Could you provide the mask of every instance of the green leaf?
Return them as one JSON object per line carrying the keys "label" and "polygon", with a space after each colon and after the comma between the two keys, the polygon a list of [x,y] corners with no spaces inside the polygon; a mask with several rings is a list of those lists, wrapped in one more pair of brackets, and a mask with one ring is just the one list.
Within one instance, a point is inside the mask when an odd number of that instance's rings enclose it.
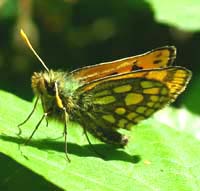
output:
{"label": "green leaf", "polygon": [[19,147],[18,143],[22,143],[31,133],[43,113],[39,107],[32,117],[22,128],[22,138],[17,135],[19,129],[15,126],[23,121],[33,107],[33,104],[23,100],[9,93],[0,91],[0,151],[36,173],[42,175],[46,179],[64,190],[119,191],[126,190],[131,191],[140,190],[159,191],[157,190],[167,191],[171,190],[192,191],[199,190],[200,184],[199,178],[200,164],[199,160],[200,156],[199,126],[200,122],[199,117],[191,114],[184,109],[179,110],[168,108],[158,113],[158,114],[134,127],[131,132],[126,132],[130,139],[129,143],[125,149],[118,149],[100,142],[91,137],[95,149],[106,157],[105,161],[93,152],[88,144],[80,126],[76,124],[70,123],[68,127],[68,146],[71,163],[67,163],[64,152],[64,141],[62,136],[63,126],[55,122],[51,121],[47,128],[44,121],[28,145]]}
{"label": "green leaf", "polygon": [[187,31],[199,31],[200,29],[200,2],[199,0],[189,0],[191,1],[185,0],[175,0],[170,2],[170,1],[150,0],[145,0],[150,3],[154,11],[156,20],[159,22],[168,24],[177,27],[182,30]]}

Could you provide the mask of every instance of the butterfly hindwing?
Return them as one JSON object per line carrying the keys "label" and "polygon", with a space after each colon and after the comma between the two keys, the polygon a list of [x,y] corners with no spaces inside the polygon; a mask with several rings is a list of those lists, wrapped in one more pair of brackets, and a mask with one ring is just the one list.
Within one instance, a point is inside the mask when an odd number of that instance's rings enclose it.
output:
{"label": "butterfly hindwing", "polygon": [[[174,101],[177,96],[184,90],[191,76],[190,71],[182,67],[168,67],[170,68],[147,70],[145,70],[118,75],[113,76],[91,82],[83,86],[78,89],[79,105],[85,104],[83,109],[79,110],[84,119],[88,118],[87,122],[80,121],[80,123],[94,135],[99,138],[103,139],[106,143],[106,137],[101,135],[109,131],[108,136],[111,136],[116,133],[116,129],[121,128],[130,129],[131,126],[138,123],[138,122],[147,118],[166,105]],[[123,136],[118,140],[118,141],[122,142]],[[108,141],[113,141],[113,140],[108,137]]]}
{"label": "butterfly hindwing", "polygon": [[145,69],[164,68],[172,65],[176,56],[176,48],[173,46],[164,46],[140,55],[129,57],[110,62],[107,62],[91,66],[87,66],[76,70],[71,73],[74,78],[81,81],[88,82],[110,76],[118,74],[128,73],[133,71]]}

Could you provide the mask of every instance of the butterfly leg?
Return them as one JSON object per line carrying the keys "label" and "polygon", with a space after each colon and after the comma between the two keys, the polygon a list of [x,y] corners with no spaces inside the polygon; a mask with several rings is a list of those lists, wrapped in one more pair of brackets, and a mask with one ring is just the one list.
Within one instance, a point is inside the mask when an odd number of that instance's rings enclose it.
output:
{"label": "butterfly leg", "polygon": [[29,137],[25,142],[24,144],[27,145],[25,144],[29,144],[28,143],[32,138],[35,133],[40,125],[42,123],[43,119],[47,117],[48,113],[44,113],[42,116],[42,117],[37,124],[31,135]]}
{"label": "butterfly leg", "polygon": [[25,120],[19,124],[17,126],[19,130],[18,135],[19,136],[20,136],[22,132],[21,127],[23,125],[28,121],[34,112],[38,103],[39,97],[39,95],[36,99],[35,104],[34,102],[34,106],[32,110]]}
{"label": "butterfly leg", "polygon": [[66,110],[66,109],[63,104],[62,100],[59,95],[57,82],[55,82],[55,89],[56,93],[55,98],[56,96],[56,102],[58,107],[63,110],[64,116],[64,131],[63,135],[64,133],[65,145],[65,154],[68,161],[69,163],[70,161],[69,157],[67,153],[68,153],[67,148],[67,123],[69,120],[69,116]]}
{"label": "butterfly leg", "polygon": [[69,163],[71,161],[68,155],[67,142],[67,123],[69,120],[69,116],[67,112],[66,113],[66,109],[67,108],[63,107],[64,115],[64,132],[65,146],[65,154],[68,161]]}

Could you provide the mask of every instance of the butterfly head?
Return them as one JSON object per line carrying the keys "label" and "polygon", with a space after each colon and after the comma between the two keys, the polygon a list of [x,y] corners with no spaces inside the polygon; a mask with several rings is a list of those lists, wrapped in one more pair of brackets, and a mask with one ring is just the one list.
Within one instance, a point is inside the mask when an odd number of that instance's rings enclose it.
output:
{"label": "butterfly head", "polygon": [[38,72],[40,73],[35,72],[32,77],[32,86],[33,90],[36,95],[47,96],[55,96],[56,92],[56,85],[59,86],[59,80],[56,76],[54,71],[50,70],[49,72]]}

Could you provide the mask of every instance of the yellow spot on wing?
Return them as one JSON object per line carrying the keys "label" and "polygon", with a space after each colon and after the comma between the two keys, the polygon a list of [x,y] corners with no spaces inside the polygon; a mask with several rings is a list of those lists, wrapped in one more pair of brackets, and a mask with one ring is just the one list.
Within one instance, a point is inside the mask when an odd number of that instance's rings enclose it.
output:
{"label": "yellow spot on wing", "polygon": [[159,97],[155,95],[151,96],[150,95],[150,100],[154,102],[158,101],[159,99]]}
{"label": "yellow spot on wing", "polygon": [[185,72],[186,71],[181,70],[177,70],[175,76],[179,78],[185,78],[187,76]]}
{"label": "yellow spot on wing", "polygon": [[152,102],[149,102],[148,101],[147,106],[151,107],[156,103]]}
{"label": "yellow spot on wing", "polygon": [[148,116],[149,116],[154,113],[155,110],[151,109],[149,109],[145,111],[145,115]]}
{"label": "yellow spot on wing", "polygon": [[126,112],[125,108],[121,107],[117,108],[116,107],[115,111],[117,114],[122,115]]}
{"label": "yellow spot on wing", "polygon": [[159,94],[160,90],[160,88],[148,88],[150,89],[145,89],[144,88],[143,93],[148,94]]}
{"label": "yellow spot on wing", "polygon": [[139,116],[133,120],[135,121],[133,122],[138,123],[140,121],[145,119],[145,117],[141,116]]}
{"label": "yellow spot on wing", "polygon": [[159,102],[155,104],[154,107],[157,108],[162,108],[162,106]]}
{"label": "yellow spot on wing", "polygon": [[130,91],[132,88],[132,86],[130,85],[121,85],[123,86],[119,86],[113,89],[114,92],[117,93],[122,93]]}
{"label": "yellow spot on wing", "polygon": [[127,117],[130,121],[131,120],[135,118],[137,115],[138,117],[138,114],[134,112],[132,112],[128,114]]}
{"label": "yellow spot on wing", "polygon": [[164,87],[163,87],[161,91],[161,94],[164,95],[168,94],[168,89]]}
{"label": "yellow spot on wing", "polygon": [[131,105],[140,103],[143,99],[143,98],[142,94],[134,93],[130,93],[126,95],[125,100],[126,105]]}
{"label": "yellow spot on wing", "polygon": [[99,92],[95,94],[96,97],[109,95],[112,93],[108,90],[104,90],[104,91]]}
{"label": "yellow spot on wing", "polygon": [[102,118],[111,123],[115,123],[115,117],[114,119],[113,115],[103,115]]}
{"label": "yellow spot on wing", "polygon": [[143,106],[141,106],[137,108],[136,111],[136,112],[141,114],[144,113],[147,108]]}
{"label": "yellow spot on wing", "polygon": [[184,84],[185,80],[180,78],[175,78],[173,81],[173,83],[178,84]]}
{"label": "yellow spot on wing", "polygon": [[144,88],[151,88],[155,86],[154,83],[153,83],[150,81],[142,81],[141,83],[141,87]]}
{"label": "yellow spot on wing", "polygon": [[115,102],[116,100],[114,96],[104,96],[106,97],[97,98],[92,102],[95,104],[109,104]]}
{"label": "yellow spot on wing", "polygon": [[126,125],[126,129],[131,129],[133,125],[133,123],[129,123]]}
{"label": "yellow spot on wing", "polygon": [[125,126],[128,122],[126,119],[120,119],[118,123],[119,128],[124,128]]}
{"label": "yellow spot on wing", "polygon": [[153,70],[149,72],[148,72],[146,76],[146,78],[151,79],[156,79],[158,81],[162,82],[163,80],[163,78],[164,80],[167,75],[168,74],[167,71],[162,70],[161,72],[157,73],[156,77],[155,74]]}
{"label": "yellow spot on wing", "polygon": [[159,100],[161,101],[159,102],[168,101],[169,99],[170,98],[163,96],[161,96]]}

